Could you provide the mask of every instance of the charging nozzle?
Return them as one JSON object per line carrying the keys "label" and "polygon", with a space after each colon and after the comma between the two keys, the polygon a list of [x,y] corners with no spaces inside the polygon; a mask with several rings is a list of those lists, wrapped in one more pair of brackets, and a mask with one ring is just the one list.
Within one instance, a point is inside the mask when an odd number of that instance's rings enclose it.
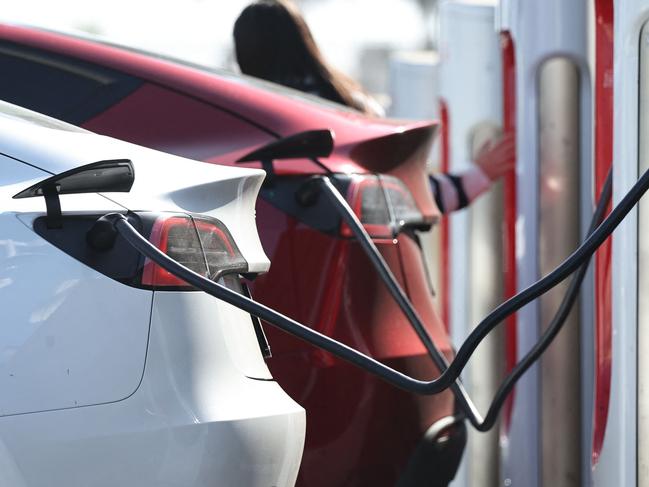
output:
{"label": "charging nozzle", "polygon": [[118,233],[115,227],[115,221],[116,215],[123,216],[117,213],[112,213],[103,216],[98,219],[88,231],[86,235],[86,241],[91,248],[97,251],[108,251],[114,246]]}

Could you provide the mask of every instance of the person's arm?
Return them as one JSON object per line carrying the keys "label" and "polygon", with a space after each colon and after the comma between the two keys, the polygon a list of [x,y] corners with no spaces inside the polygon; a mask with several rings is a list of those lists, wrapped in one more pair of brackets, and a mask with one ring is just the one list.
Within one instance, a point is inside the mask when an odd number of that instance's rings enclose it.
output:
{"label": "person's arm", "polygon": [[490,188],[492,182],[480,167],[474,166],[461,174],[435,174],[430,176],[430,180],[431,186],[435,200],[441,212],[445,214],[454,211],[459,210],[467,206],[481,194]]}
{"label": "person's arm", "polygon": [[431,189],[436,202],[441,212],[446,213],[462,209],[471,203],[480,195],[490,188],[491,183],[515,167],[516,152],[514,135],[505,135],[500,140],[485,144],[477,155],[474,166],[459,174],[438,174],[430,176]]}

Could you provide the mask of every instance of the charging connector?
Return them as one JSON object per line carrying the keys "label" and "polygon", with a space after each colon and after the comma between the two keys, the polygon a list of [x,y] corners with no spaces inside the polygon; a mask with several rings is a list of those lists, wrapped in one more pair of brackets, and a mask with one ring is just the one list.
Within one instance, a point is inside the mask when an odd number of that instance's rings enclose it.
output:
{"label": "charging connector", "polygon": [[100,251],[106,251],[111,249],[114,245],[118,235],[114,222],[111,218],[107,218],[111,215],[104,215],[97,220],[89,230],[86,235],[86,241],[93,250]]}

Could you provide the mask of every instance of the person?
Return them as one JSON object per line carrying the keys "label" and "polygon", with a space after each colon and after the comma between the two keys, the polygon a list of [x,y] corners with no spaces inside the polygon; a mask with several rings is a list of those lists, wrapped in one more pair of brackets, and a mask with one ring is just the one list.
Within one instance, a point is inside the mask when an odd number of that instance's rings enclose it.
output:
{"label": "person", "polygon": [[[366,93],[359,84],[327,63],[318,47],[306,22],[296,6],[289,0],[258,0],[244,8],[235,22],[233,32],[236,59],[242,73],[315,95],[355,109],[367,115],[380,117],[386,115],[378,102]],[[513,136],[491,137],[474,156],[474,166],[459,174],[434,174],[430,176],[430,186],[439,209],[444,213],[462,209],[490,187],[492,183],[515,166],[515,144]]]}
{"label": "person", "polygon": [[385,112],[378,102],[371,97],[352,79],[328,64],[318,47],[306,22],[296,6],[288,0],[260,0],[246,6],[235,22],[233,32],[236,59],[242,73],[269,81],[324,98],[334,102],[354,108],[368,115],[383,116]]}

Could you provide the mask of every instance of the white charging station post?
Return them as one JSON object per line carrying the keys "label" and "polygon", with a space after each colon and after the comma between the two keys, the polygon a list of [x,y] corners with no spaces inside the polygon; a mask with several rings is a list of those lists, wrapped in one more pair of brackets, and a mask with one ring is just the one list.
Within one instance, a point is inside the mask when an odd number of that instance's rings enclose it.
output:
{"label": "white charging station post", "polygon": [[[620,225],[613,235],[612,256],[612,313],[610,349],[603,351],[611,357],[610,394],[603,398],[596,398],[596,407],[608,407],[608,413],[599,420],[604,421],[603,442],[600,450],[594,452],[592,470],[593,486],[600,487],[612,485],[649,486],[649,389],[648,359],[645,352],[649,343],[649,305],[647,295],[649,291],[649,273],[646,268],[649,263],[649,239],[646,234],[649,227],[649,208],[645,197]],[[618,202],[642,172],[649,167],[649,0],[616,0],[612,2],[597,0],[598,7],[613,9],[614,25],[611,18],[609,28],[614,28],[613,123],[613,202]]]}
{"label": "white charging station post", "polygon": [[[484,142],[500,134],[502,122],[502,91],[500,51],[498,37],[494,28],[495,2],[475,1],[444,1],[439,5],[440,37],[439,97],[446,110],[449,148],[449,171],[459,173],[469,168],[476,153]],[[477,322],[502,300],[502,259],[501,240],[502,190],[499,184],[466,209],[450,216],[450,237],[448,257],[450,261],[450,285],[447,291],[450,299],[450,330],[455,345],[460,345]],[[502,376],[502,330],[496,330],[477,351],[463,377],[465,383],[476,405],[485,412]],[[498,481],[498,429],[487,434],[470,431],[465,458],[453,486],[496,485]]]}
{"label": "white charging station post", "polygon": [[[512,35],[516,57],[517,197],[516,247],[518,288],[523,289],[540,277],[571,252],[582,237],[591,213],[591,93],[587,43],[588,0],[532,0],[528,1],[502,0],[499,12],[499,29]],[[587,278],[583,293],[591,304],[574,311],[565,328],[539,364],[535,365],[517,385],[510,429],[503,438],[502,482],[506,486],[580,485],[583,475],[585,443],[589,442],[588,419],[581,414],[581,395],[593,387],[580,377],[580,349],[589,354],[587,344],[592,344],[592,298],[592,278]],[[552,293],[529,305],[518,313],[517,336],[517,355],[519,359],[538,339],[565,291],[565,287],[560,287]]]}
{"label": "white charging station post", "polygon": [[[392,118],[405,119],[439,120],[438,105],[438,71],[439,61],[437,53],[431,50],[422,51],[399,51],[393,54],[390,59],[390,69],[389,84],[391,104],[387,114]],[[420,233],[419,235],[429,275],[439,303],[442,282],[441,269],[439,263],[442,256],[442,243],[440,228],[435,227],[429,231]],[[428,160],[428,167],[430,171],[440,171],[439,142],[439,129]]]}

